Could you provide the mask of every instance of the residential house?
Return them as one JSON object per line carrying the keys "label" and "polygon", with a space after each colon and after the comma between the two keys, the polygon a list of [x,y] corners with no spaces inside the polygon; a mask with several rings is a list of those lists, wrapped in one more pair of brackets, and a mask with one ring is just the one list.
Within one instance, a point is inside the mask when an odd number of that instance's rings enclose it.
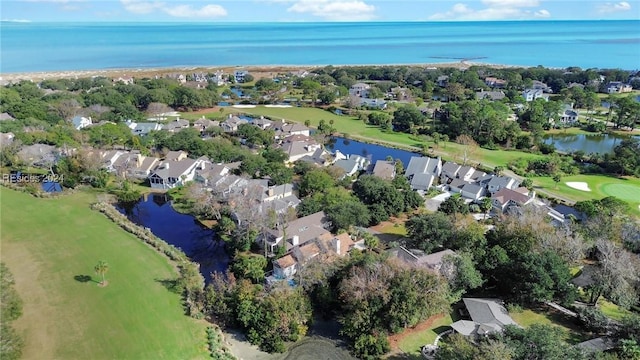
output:
{"label": "residential house", "polygon": [[111,172],[115,171],[114,165],[117,159],[121,156],[126,153],[125,151],[115,150],[109,150],[107,151],[100,151],[98,154],[103,166],[107,171]]}
{"label": "residential house", "polygon": [[609,82],[606,87],[606,91],[608,94],[621,93],[627,93],[632,91],[633,89],[631,85],[616,81],[617,82]]}
{"label": "residential house", "polygon": [[240,118],[237,116],[230,114],[229,113],[229,117],[222,122],[221,121],[220,125],[225,133],[233,133],[238,131],[238,126],[242,124],[248,124],[248,120]]}
{"label": "residential house", "polygon": [[245,78],[249,73],[248,71],[244,70],[237,70],[235,71],[234,72],[234,76],[235,82],[239,83],[243,83],[245,82]]}
{"label": "residential house", "polygon": [[201,73],[193,73],[192,76],[192,80],[198,83],[208,83],[208,75],[205,73],[199,72]]}
{"label": "residential house", "polygon": [[387,94],[385,95],[389,98],[402,102],[412,101],[411,91],[407,88],[401,87],[394,87],[396,88],[391,88]]}
{"label": "residential house", "polygon": [[449,185],[449,190],[454,193],[459,193],[463,198],[473,200],[479,200],[485,193],[485,188],[482,186],[477,184],[464,181],[460,179],[453,179]]}
{"label": "residential house", "polygon": [[499,101],[504,99],[506,95],[503,91],[487,91],[481,90],[480,92],[476,92],[476,99],[480,100],[485,99],[493,101]]}
{"label": "residential house", "polygon": [[77,116],[75,116],[71,121],[73,125],[76,130],[80,130],[91,125],[92,121],[91,117]]}
{"label": "residential house", "polygon": [[485,80],[485,84],[490,87],[493,88],[504,88],[506,85],[506,80],[501,79],[494,77],[486,77]]}
{"label": "residential house", "polygon": [[387,103],[384,99],[379,99],[359,98],[358,105],[359,106],[369,108],[373,108],[383,110],[387,108]]}
{"label": "residential house", "polygon": [[[288,156],[287,162],[292,163],[296,161],[301,159],[306,156],[314,157],[316,156],[320,156],[324,150],[321,145],[314,140],[300,141],[290,140],[292,141],[285,141],[279,146]],[[320,154],[317,154],[317,151],[320,151]]]}
{"label": "residential house", "polygon": [[304,244],[321,236],[330,232],[326,229],[329,225],[325,213],[322,211],[289,222],[284,225],[284,229],[281,228],[269,230],[266,235],[266,238],[262,238],[262,241],[266,241],[266,244],[270,252],[275,252],[276,246],[285,246],[287,251],[296,246]]}
{"label": "residential house", "polygon": [[296,259],[294,258],[292,253],[290,253],[278,259],[273,261],[273,276],[277,279],[287,279],[293,277],[297,271],[298,263]]}
{"label": "residential house", "polygon": [[530,102],[540,98],[545,99],[543,100],[548,101],[549,97],[549,95],[544,93],[543,90],[539,89],[525,89],[522,94],[522,95],[527,102]]}
{"label": "residential house", "polygon": [[153,189],[169,189],[186,184],[189,181],[193,180],[197,169],[202,162],[203,161],[186,158],[181,160],[171,161],[166,160],[159,164],[151,173],[148,178]]}
{"label": "residential house", "polygon": [[456,175],[456,179],[457,178],[467,182],[472,182],[471,178],[476,172],[475,168],[467,165],[465,165],[460,167]]}
{"label": "residential house", "polygon": [[112,167],[117,174],[117,175],[127,177],[132,177],[140,179],[146,179],[153,170],[159,163],[159,159],[142,155],[139,151],[133,151],[121,155],[113,162]]}
{"label": "residential house", "polygon": [[224,85],[226,81],[225,80],[224,72],[221,70],[216,70],[215,72],[210,79],[210,80],[218,86],[220,86]]}
{"label": "residential house", "polygon": [[451,179],[456,179],[459,171],[460,171],[461,167],[459,164],[452,162],[447,162],[442,165],[441,176],[441,183],[448,183]]}
{"label": "residential house", "polygon": [[206,119],[203,115],[203,117],[199,119],[194,122],[193,127],[197,130],[202,133],[207,129],[211,127],[218,127],[220,126],[220,122],[216,120],[214,120]]}
{"label": "residential house", "polygon": [[442,163],[440,158],[435,159],[428,157],[417,157],[413,156],[410,160],[404,175],[408,178],[413,190],[421,190],[426,191],[433,185],[437,177],[439,177],[442,171]]}
{"label": "residential house", "polygon": [[445,75],[440,75],[436,80],[436,82],[439,87],[446,87],[448,84],[449,80],[449,76]]}
{"label": "residential house", "polygon": [[134,78],[130,76],[124,75],[113,79],[113,83],[119,83],[127,85],[131,85],[134,84]]}
{"label": "residential house", "polygon": [[368,84],[364,83],[357,83],[353,85],[352,85],[349,90],[349,95],[352,96],[363,98],[367,98],[369,96],[369,92],[371,88],[372,87]]}
{"label": "residential house", "polygon": [[529,190],[521,187],[514,190],[507,188],[503,188],[493,194],[491,197],[493,207],[501,211],[501,212],[505,212],[509,207],[515,206],[519,206],[521,207],[529,204],[534,201],[534,197],[529,196]]}
{"label": "residential house", "polygon": [[385,180],[391,180],[395,178],[396,172],[395,164],[393,161],[377,160],[372,170],[372,175],[376,176]]}
{"label": "residential house", "polygon": [[280,121],[276,121],[272,122],[270,128],[275,130],[275,139],[283,139],[289,136],[294,135],[299,135],[310,136],[310,129],[306,126],[302,124],[296,123],[287,123],[284,120]]}
{"label": "residential house", "polygon": [[559,122],[564,125],[572,125],[578,122],[578,120],[579,114],[577,110],[573,109],[571,105],[565,105],[564,109],[561,111],[560,115]]}
{"label": "residential house", "polygon": [[221,163],[217,164],[214,164],[210,162],[204,161],[201,167],[198,170],[197,168],[194,180],[199,182],[207,186],[221,179],[227,175],[231,173],[231,168],[225,164]]}
{"label": "residential house", "polygon": [[132,134],[134,135],[143,136],[147,135],[152,131],[158,131],[163,129],[163,125],[158,123],[151,122],[145,123],[134,123],[130,122],[128,124],[131,129]]}
{"label": "residential house", "polygon": [[258,127],[262,129],[262,130],[266,130],[272,127],[273,123],[274,122],[270,120],[265,118],[262,116],[259,117],[261,118],[255,119],[252,123],[253,125]]}
{"label": "residential house", "polygon": [[180,119],[179,118],[175,120],[168,123],[164,125],[163,130],[165,130],[169,132],[177,132],[183,129],[189,128],[190,125],[188,120]]}
{"label": "residential house", "polygon": [[350,155],[345,159],[341,159],[334,162],[334,166],[336,166],[344,170],[345,172],[343,177],[353,176],[355,174],[360,171],[366,170],[370,166],[371,162],[369,158],[358,155]]}
{"label": "residential house", "polygon": [[390,255],[412,266],[423,267],[439,272],[443,263],[444,257],[448,255],[453,256],[457,255],[454,251],[447,249],[431,254],[425,254],[422,250],[412,249],[410,250],[400,246],[389,250]]}
{"label": "residential house", "polygon": [[491,176],[488,181],[484,181],[483,186],[486,182],[487,189],[492,195],[496,193],[501,189],[505,188],[510,189],[514,189],[518,187],[520,183],[513,178],[506,176]]}
{"label": "residential house", "polygon": [[510,316],[500,300],[496,299],[470,298],[462,298],[465,306],[471,320],[461,320],[454,322],[451,326],[455,331],[465,336],[485,336],[489,334],[502,332],[505,326],[510,325],[519,326]]}
{"label": "residential house", "polygon": [[188,153],[184,151],[169,151],[165,156],[164,160],[167,161],[178,161],[189,158],[188,157]]}
{"label": "residential house", "polygon": [[551,88],[545,83],[537,80],[534,80],[533,79],[531,88],[535,90],[541,90],[546,93],[548,93],[552,92]]}

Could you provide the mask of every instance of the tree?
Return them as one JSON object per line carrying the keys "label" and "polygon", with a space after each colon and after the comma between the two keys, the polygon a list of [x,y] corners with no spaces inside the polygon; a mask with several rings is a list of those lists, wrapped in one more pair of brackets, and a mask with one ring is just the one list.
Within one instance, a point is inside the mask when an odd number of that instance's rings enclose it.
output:
{"label": "tree", "polygon": [[514,359],[542,359],[549,360],[578,359],[582,358],[580,348],[572,346],[564,342],[560,328],[550,325],[534,324],[525,329],[510,325],[506,327],[501,339],[505,343],[514,350]]}
{"label": "tree", "polygon": [[445,247],[450,242],[454,235],[454,225],[448,216],[441,212],[429,214],[423,214],[412,217],[405,223],[408,233],[407,246],[411,248],[415,248],[429,253],[438,248]]}
{"label": "tree", "polygon": [[315,193],[323,192],[327,189],[331,187],[335,186],[335,181],[327,172],[322,169],[312,169],[307,172],[303,175],[298,187],[299,194],[301,197],[305,197],[313,195]]}
{"label": "tree", "polygon": [[108,271],[109,270],[109,266],[107,262],[103,260],[101,260],[95,265],[94,270],[95,272],[102,277],[102,281],[100,283],[101,286],[105,286],[108,284],[107,283],[105,279],[105,275]]}
{"label": "tree", "polygon": [[264,271],[267,265],[267,260],[264,256],[249,254],[238,253],[234,258],[230,269],[238,279],[248,279],[255,283],[261,283],[264,279],[265,274]]}
{"label": "tree", "polygon": [[469,213],[469,207],[460,194],[456,193],[458,194],[454,194],[441,203],[438,210],[446,214],[453,215],[455,219],[458,213],[459,214],[465,215]]}
{"label": "tree", "polygon": [[470,158],[475,154],[478,149],[478,145],[472,137],[468,135],[461,135],[456,138],[456,143],[461,144],[461,154],[463,165],[466,165]]}
{"label": "tree", "polygon": [[481,199],[480,206],[481,212],[482,210],[485,215],[485,220],[487,215],[491,210],[493,205],[492,206],[492,202],[491,198],[487,197],[485,197]]}
{"label": "tree", "polygon": [[443,262],[440,273],[447,278],[452,293],[451,298],[457,300],[461,299],[464,294],[468,291],[480,287],[484,281],[481,273],[477,270],[473,261],[473,256],[469,253],[463,252],[456,255],[447,255],[443,258]]}
{"label": "tree", "polygon": [[415,126],[423,126],[426,120],[424,116],[416,106],[407,104],[397,109],[393,114],[393,118],[392,123],[395,131],[406,132],[410,129]]}
{"label": "tree", "polygon": [[555,188],[557,189],[558,185],[561,181],[561,175],[558,173],[557,173],[553,175],[553,180],[555,184]]}

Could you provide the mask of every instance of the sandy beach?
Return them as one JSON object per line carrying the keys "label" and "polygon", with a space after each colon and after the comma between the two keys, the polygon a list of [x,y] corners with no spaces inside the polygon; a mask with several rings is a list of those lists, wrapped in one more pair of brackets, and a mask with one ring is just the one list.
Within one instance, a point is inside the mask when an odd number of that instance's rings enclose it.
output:
{"label": "sandy beach", "polygon": [[[146,78],[158,75],[162,76],[174,73],[214,72],[221,69],[224,73],[229,74],[236,70],[241,69],[249,71],[255,78],[270,77],[280,73],[303,70],[310,71],[314,69],[326,67],[322,65],[258,65],[236,66],[217,66],[189,67],[149,68],[98,69],[94,70],[73,70],[15,73],[0,73],[0,83],[4,85],[22,80],[37,81],[66,78],[70,79],[100,76],[111,78],[125,77]],[[372,66],[376,67],[387,66],[412,66],[428,68],[452,68],[465,69],[471,66],[482,66],[496,68],[514,68],[523,66],[506,65],[475,62],[463,60],[456,62],[413,64],[392,64],[376,65],[358,64],[330,65],[336,67],[343,67]]]}

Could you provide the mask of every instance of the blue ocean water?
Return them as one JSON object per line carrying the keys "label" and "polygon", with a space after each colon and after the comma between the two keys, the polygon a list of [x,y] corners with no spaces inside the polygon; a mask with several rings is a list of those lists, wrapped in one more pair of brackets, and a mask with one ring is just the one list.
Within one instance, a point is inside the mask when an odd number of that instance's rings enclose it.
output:
{"label": "blue ocean water", "polygon": [[491,22],[378,22],[356,23],[224,23],[220,24],[186,23],[0,23],[0,71],[4,73],[43,71],[197,66],[303,65],[381,64],[405,64],[453,62],[466,58],[478,62],[528,66],[621,68],[631,70],[640,68],[640,20],[621,21],[543,21]]}

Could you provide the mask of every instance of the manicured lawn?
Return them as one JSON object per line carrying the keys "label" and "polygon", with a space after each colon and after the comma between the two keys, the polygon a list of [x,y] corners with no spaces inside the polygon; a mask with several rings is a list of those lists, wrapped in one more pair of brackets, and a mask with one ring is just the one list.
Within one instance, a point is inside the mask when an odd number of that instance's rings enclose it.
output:
{"label": "manicured lawn", "polygon": [[[16,288],[24,303],[24,313],[14,324],[26,341],[23,359],[208,359],[204,324],[183,315],[180,296],[168,291],[160,281],[175,278],[176,272],[166,259],[100,214],[89,209],[89,204],[96,199],[95,194],[82,192],[56,199],[38,199],[26,194],[0,188],[0,202],[2,241],[1,246],[2,260],[12,272],[16,281]],[[98,277],[92,269],[100,259],[110,264],[106,277],[109,283],[105,288],[97,286]]]}
{"label": "manicured lawn", "polygon": [[381,228],[380,231],[381,232],[385,234],[389,234],[405,236],[407,235],[407,230],[404,224],[405,223],[397,224],[393,224],[389,223]]}
{"label": "manicured lawn", "polygon": [[526,328],[534,324],[542,324],[555,326],[561,329],[564,335],[562,339],[571,344],[579,343],[584,340],[586,336],[581,331],[580,327],[575,324],[572,319],[561,313],[551,308],[546,308],[542,309],[523,309],[522,311],[510,312],[509,314],[515,322],[521,326]]}
{"label": "manicured lawn", "polygon": [[451,329],[449,325],[454,322],[450,314],[447,315],[436,320],[432,325],[425,329],[417,332],[412,332],[399,341],[399,348],[406,353],[413,354],[419,354],[422,347],[427,344],[433,344],[438,334],[450,329]]}
{"label": "manicured lawn", "polygon": [[[552,195],[556,195],[575,201],[580,201],[592,199],[600,199],[609,196],[615,196],[628,203],[633,214],[640,215],[640,179],[629,177],[618,177],[603,175],[576,175],[563,177],[562,178],[556,189],[556,184],[551,177],[539,177],[533,178],[534,186]],[[566,185],[567,182],[584,182],[588,184],[590,191],[588,192],[572,188]]]}

